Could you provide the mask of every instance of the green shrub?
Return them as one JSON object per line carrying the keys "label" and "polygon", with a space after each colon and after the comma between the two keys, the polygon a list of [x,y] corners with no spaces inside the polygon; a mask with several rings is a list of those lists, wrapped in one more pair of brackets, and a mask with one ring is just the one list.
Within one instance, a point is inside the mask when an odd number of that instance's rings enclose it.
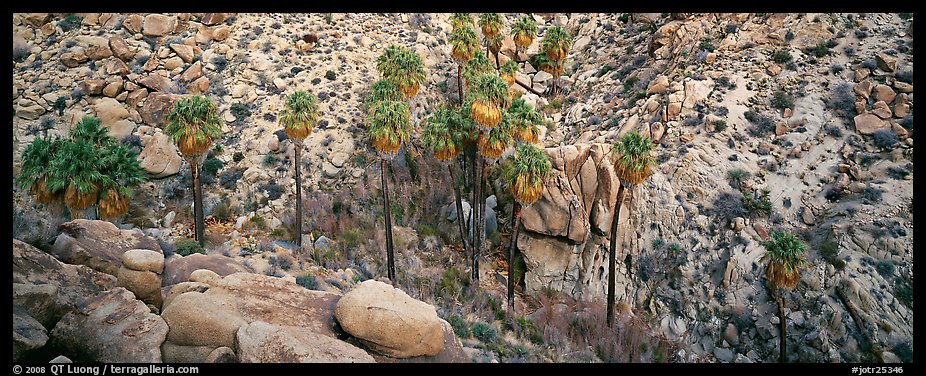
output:
{"label": "green shrub", "polygon": [[450,315],[447,319],[448,323],[450,323],[453,329],[456,336],[460,338],[466,339],[471,337],[470,324],[465,319],[458,315]]}
{"label": "green shrub", "polygon": [[343,249],[354,249],[361,245],[364,239],[364,233],[359,229],[352,229],[341,232],[337,240],[341,245]]}
{"label": "green shrub", "polygon": [[335,80],[337,76],[335,72],[331,70],[327,70],[325,74],[325,78],[329,80]]}
{"label": "green shrub", "polygon": [[230,108],[231,113],[233,114],[237,121],[241,121],[245,119],[251,115],[251,112],[247,105],[240,103],[233,103]]}
{"label": "green shrub", "polygon": [[261,230],[265,230],[267,229],[267,225],[266,221],[263,217],[256,215],[255,215],[250,218],[249,223],[253,226]]}
{"label": "green shrub", "polygon": [[83,19],[83,17],[72,14],[67,14],[58,24],[64,32],[68,32],[72,30],[81,26]]}
{"label": "green shrub", "polygon": [[195,253],[206,254],[205,250],[202,247],[197,240],[186,238],[176,240],[175,245],[176,249],[176,253],[182,256],[187,256]]}
{"label": "green shrub", "polygon": [[264,158],[263,163],[265,166],[269,166],[277,163],[278,162],[278,158],[271,154],[267,154]]}
{"label": "green shrub", "polygon": [[216,176],[217,172],[224,166],[222,161],[214,157],[210,156],[210,157],[206,159],[203,163],[202,167],[202,171],[205,175],[203,176]]}
{"label": "green shrub", "polygon": [[281,226],[282,227],[278,227],[270,232],[270,236],[283,239],[289,238],[287,230]]}
{"label": "green shrub", "polygon": [[771,214],[771,203],[768,198],[770,191],[767,189],[763,188],[758,194],[754,192],[752,193],[747,193],[746,191],[742,191],[742,197],[743,205],[753,218],[761,216],[767,216]]}
{"label": "green shrub", "polygon": [[720,132],[724,131],[727,127],[727,125],[726,121],[722,120],[716,120],[712,123],[715,132]]}
{"label": "green shrub", "polygon": [[62,116],[67,104],[66,103],[66,99],[68,99],[64,96],[59,96],[53,104],[52,108],[57,111],[59,116]]}
{"label": "green shrub", "polygon": [[228,221],[234,219],[237,214],[237,207],[232,206],[229,200],[223,199],[217,204],[213,207],[211,215],[217,219],[224,221]]}
{"label": "green shrub", "polygon": [[420,238],[423,238],[429,236],[436,236],[437,232],[435,228],[432,226],[428,224],[419,224],[416,228],[416,230]]}
{"label": "green shrub", "polygon": [[775,63],[782,64],[786,63],[794,59],[787,48],[778,50],[772,55],[772,59]]}
{"label": "green shrub", "polygon": [[317,279],[314,275],[308,274],[303,274],[296,277],[296,283],[301,286],[307,289],[312,290],[318,290],[318,283]]}
{"label": "green shrub", "polygon": [[794,104],[793,99],[789,94],[781,90],[778,90],[773,93],[773,97],[771,101],[772,106],[778,109],[793,108]]}
{"label": "green shrub", "polygon": [[235,152],[233,155],[233,161],[237,163],[237,162],[241,162],[244,158],[244,156],[242,152]]}
{"label": "green shrub", "polygon": [[496,341],[497,337],[497,332],[495,328],[491,325],[487,323],[481,322],[477,322],[472,325],[471,331],[472,330],[473,337],[485,343],[492,343]]}
{"label": "green shrub", "polygon": [[527,319],[523,317],[519,317],[515,319],[518,328],[517,332],[522,336],[526,337],[532,342],[538,344],[542,344],[543,340],[542,336],[540,332],[534,323]]}

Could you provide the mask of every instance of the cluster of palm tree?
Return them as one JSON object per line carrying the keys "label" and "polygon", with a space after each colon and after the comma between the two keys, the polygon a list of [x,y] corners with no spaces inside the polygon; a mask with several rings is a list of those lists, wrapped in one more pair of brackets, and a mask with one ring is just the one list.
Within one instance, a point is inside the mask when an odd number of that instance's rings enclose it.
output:
{"label": "cluster of palm tree", "polygon": [[22,155],[22,169],[15,181],[21,188],[30,192],[40,204],[53,204],[63,202],[68,209],[72,218],[90,217],[88,210],[96,205],[98,217],[105,219],[117,219],[128,212],[128,204],[133,188],[147,180],[137,158],[137,153],[109,135],[107,128],[100,126],[101,120],[87,115],[78,122],[67,138],[37,138],[27,146]]}
{"label": "cluster of palm tree", "polygon": [[404,144],[409,141],[412,128],[410,105],[411,100],[417,93],[420,86],[426,80],[426,73],[421,58],[416,54],[405,47],[396,45],[389,45],[377,59],[377,69],[383,78],[372,85],[371,91],[364,100],[367,111],[366,121],[368,126],[368,137],[380,156],[381,177],[384,200],[384,208],[388,278],[392,281],[396,281],[391,215],[386,165],[386,161],[394,159]]}
{"label": "cluster of palm tree", "polygon": [[557,90],[557,81],[560,75],[564,74],[564,64],[565,58],[571,48],[572,40],[569,34],[560,26],[553,26],[545,31],[544,37],[542,41],[542,46],[544,53],[540,61],[540,69],[553,75],[553,82],[552,91],[555,96]]}

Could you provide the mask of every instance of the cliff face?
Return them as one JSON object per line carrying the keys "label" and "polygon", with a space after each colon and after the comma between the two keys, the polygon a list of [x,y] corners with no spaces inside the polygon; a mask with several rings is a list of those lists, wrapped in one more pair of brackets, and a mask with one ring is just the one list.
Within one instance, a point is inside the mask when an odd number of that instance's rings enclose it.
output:
{"label": "cliff face", "polygon": [[[808,267],[794,292],[786,293],[792,361],[849,362],[876,360],[868,348],[875,346],[884,360],[912,359],[912,176],[913,51],[912,22],[905,14],[534,14],[542,33],[551,25],[562,25],[574,36],[558,96],[549,95],[553,77],[522,61],[540,51],[540,35],[520,58],[518,79],[543,95],[526,92],[522,97],[549,121],[542,142],[555,168],[540,200],[524,210],[519,248],[526,261],[525,285],[528,295],[550,288],[586,300],[605,298],[609,233],[618,185],[610,162],[610,143],[633,128],[654,139],[657,164],[651,177],[628,193],[620,218],[617,278],[617,300],[651,312],[664,336],[686,344],[685,360],[777,361],[777,309],[765,286],[762,241],[776,228],[796,233],[807,243]],[[219,104],[225,135],[212,155],[222,166],[206,190],[206,215],[222,205],[238,207],[236,232],[256,214],[278,229],[293,204],[293,144],[280,135],[277,118],[285,94],[302,88],[318,95],[321,117],[302,154],[306,196],[332,191],[351,211],[372,217],[379,170],[366,137],[361,101],[367,87],[378,78],[374,61],[382,49],[393,42],[407,46],[422,57],[429,76],[412,104],[416,124],[441,102],[456,101],[456,65],[450,56],[448,14],[296,14],[133,14],[85,13],[79,21],[60,14],[13,14],[13,168],[17,173],[22,151],[35,137],[64,136],[82,115],[97,115],[114,135],[136,148],[152,182],[137,189],[131,214],[147,220],[149,234],[165,237],[189,231],[169,213],[190,205],[178,187],[188,187],[189,169],[162,130],[164,114],[181,94],[206,93]],[[445,179],[434,174],[420,184],[396,184],[397,200],[417,201]],[[15,207],[39,219],[31,232],[54,225],[25,193],[14,191]],[[510,203],[497,183],[499,228],[508,228]],[[511,37],[504,38],[500,63],[516,57]],[[414,169],[412,158],[398,158],[394,166],[403,171]],[[768,200],[769,213],[748,205]],[[331,203],[320,199],[317,210],[326,212]],[[450,204],[450,193],[440,199],[436,206]]]}

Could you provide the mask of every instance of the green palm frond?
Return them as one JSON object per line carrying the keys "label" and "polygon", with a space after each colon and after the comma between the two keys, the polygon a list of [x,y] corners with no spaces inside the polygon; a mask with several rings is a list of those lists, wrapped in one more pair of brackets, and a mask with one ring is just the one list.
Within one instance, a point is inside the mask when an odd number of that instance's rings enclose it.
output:
{"label": "green palm frond", "polygon": [[653,148],[652,141],[635,130],[632,130],[626,134],[616,143],[612,145],[612,153],[619,156],[614,163],[615,171],[622,182],[626,184],[636,185],[640,183],[648,177],[650,173],[650,167],[655,165],[655,160],[650,154]]}
{"label": "green palm frond", "polygon": [[462,70],[462,77],[465,81],[470,83],[477,77],[484,74],[489,73],[494,71],[492,64],[486,54],[481,50],[477,50],[469,61],[467,61]]}
{"label": "green palm frond", "polygon": [[303,90],[300,90],[293,93],[286,98],[285,107],[281,112],[279,118],[279,122],[286,130],[295,131],[299,134],[309,134],[316,124],[318,116],[318,108],[315,96]]}
{"label": "green palm frond", "polygon": [[532,17],[526,15],[519,18],[512,24],[510,34],[513,38],[517,39],[519,36],[526,37],[532,38],[537,35],[538,30],[536,22]]}
{"label": "green palm frond", "polygon": [[470,90],[474,96],[474,99],[482,102],[495,104],[503,108],[507,108],[510,104],[510,98],[508,94],[508,85],[494,71],[477,76],[472,82]]}
{"label": "green palm frond", "polygon": [[[449,41],[452,48],[454,58],[460,61],[460,57],[467,57],[471,58],[479,48],[479,42],[474,30],[469,25],[460,27],[454,29],[449,38]],[[470,59],[464,59],[461,63],[464,63]]]}
{"label": "green palm frond", "polygon": [[437,108],[426,120],[422,140],[427,147],[431,148],[436,157],[441,160],[448,160],[457,155],[462,149],[463,140],[467,135],[467,131],[459,112],[445,104]]}
{"label": "green palm frond", "polygon": [[539,198],[546,180],[550,177],[552,170],[552,164],[549,157],[537,146],[530,144],[522,144],[516,148],[514,154],[508,157],[507,163],[503,165],[502,175],[515,197],[520,203],[528,205]]}
{"label": "green palm frond", "polygon": [[384,78],[392,82],[401,90],[402,87],[414,86],[424,84],[426,77],[426,72],[421,58],[416,53],[403,46],[389,45],[377,59],[377,68]]}
{"label": "green palm frond", "polygon": [[477,25],[482,29],[483,34],[488,38],[492,38],[500,33],[503,26],[503,17],[498,13],[483,13],[479,18]]}
{"label": "green palm frond", "polygon": [[499,73],[504,74],[515,74],[517,73],[519,69],[517,63],[513,60],[508,60],[507,62],[501,65],[499,69]]}
{"label": "green palm frond", "polygon": [[556,50],[561,53],[561,59],[556,59],[551,57],[551,60],[560,60],[565,57],[565,56],[572,44],[571,36],[560,26],[554,26],[546,30],[542,43],[542,49],[548,53],[552,50]]}
{"label": "green palm frond", "polygon": [[136,186],[146,181],[145,172],[140,166],[140,162],[137,158],[137,153],[120,144],[118,144],[103,151],[98,166],[99,170],[104,177],[99,186],[117,190],[120,195],[128,197],[131,193],[130,187]]}
{"label": "green palm frond", "polygon": [[387,101],[377,102],[371,109],[367,116],[368,134],[375,148],[381,153],[388,155],[395,155],[401,143],[409,140],[411,131],[410,114],[407,104],[401,101]]}
{"label": "green palm frond", "polygon": [[372,109],[377,102],[384,101],[399,101],[403,100],[403,96],[398,90],[395,84],[390,81],[382,79],[375,82],[370,88],[370,93],[364,98],[363,105],[367,110]]}
{"label": "green palm frond", "polygon": [[449,20],[454,31],[462,26],[467,25],[471,27],[474,25],[474,21],[469,13],[454,13],[450,16]]}
{"label": "green palm frond", "polygon": [[540,131],[537,127],[544,122],[541,114],[532,108],[521,98],[513,99],[511,106],[507,109],[512,125],[512,131],[521,141],[530,142],[522,136],[524,135],[531,134],[539,135]]}
{"label": "green palm frond", "polygon": [[222,136],[221,121],[218,115],[218,108],[210,99],[201,95],[193,95],[176,101],[171,110],[166,116],[168,123],[164,129],[166,133],[175,144],[179,144],[185,137],[192,137],[196,143],[209,144]]}
{"label": "green palm frond", "polygon": [[107,128],[101,126],[101,120],[91,116],[85,116],[75,125],[75,129],[71,132],[70,137],[76,140],[83,140],[96,145],[101,145],[104,143],[109,143],[116,142],[116,140],[108,135],[108,131]]}
{"label": "green palm frond", "polygon": [[772,271],[767,273],[773,284],[780,288],[790,289],[794,287],[799,279],[799,271],[810,264],[805,257],[805,244],[801,241],[793,234],[780,231],[772,231],[770,240],[761,243],[766,249],[766,253],[759,259],[768,263]]}
{"label": "green palm frond", "polygon": [[49,174],[51,170],[51,163],[55,156],[63,141],[59,139],[51,140],[44,138],[36,138],[33,142],[28,145],[23,152],[20,174],[15,179],[17,185],[24,190],[30,190],[35,183],[40,179],[46,178]]}

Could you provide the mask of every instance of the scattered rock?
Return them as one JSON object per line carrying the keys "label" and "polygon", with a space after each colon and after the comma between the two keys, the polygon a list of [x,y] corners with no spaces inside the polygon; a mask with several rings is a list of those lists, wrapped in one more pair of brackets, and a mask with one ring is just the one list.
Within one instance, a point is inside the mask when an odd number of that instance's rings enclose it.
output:
{"label": "scattered rock", "polygon": [[344,330],[359,339],[367,346],[375,351],[391,357],[402,358],[424,355],[436,355],[441,351],[443,344],[442,326],[433,306],[409,297],[406,293],[387,284],[373,280],[367,280],[343,296],[337,303],[334,316]]}
{"label": "scattered rock", "polygon": [[127,43],[121,36],[117,35],[111,35],[108,40],[110,49],[111,49],[114,55],[124,62],[127,62],[133,60],[135,56],[135,52],[130,49]]}
{"label": "scattered rock", "polygon": [[144,17],[144,22],[142,28],[142,33],[147,36],[158,37],[166,35],[174,31],[177,25],[177,19],[175,16],[171,16],[159,14],[150,14]]}
{"label": "scattered rock", "polygon": [[167,93],[172,93],[177,91],[176,85],[173,84],[169,79],[157,74],[150,74],[144,78],[137,81],[138,84],[147,88],[153,91]]}
{"label": "scattered rock", "polygon": [[665,93],[668,88],[669,84],[668,77],[664,75],[660,75],[660,76],[650,82],[645,95],[660,94]]}
{"label": "scattered rock", "polygon": [[161,92],[154,92],[147,95],[144,103],[139,112],[143,122],[147,125],[160,128],[166,125],[166,116],[170,111],[174,103],[179,97],[175,95]]}
{"label": "scattered rock", "polygon": [[168,46],[182,59],[182,61],[188,64],[193,62],[193,59],[195,55],[194,47],[188,45],[182,44],[173,43]]}
{"label": "scattered rock", "polygon": [[245,267],[232,258],[217,254],[204,255],[202,254],[192,254],[190,255],[170,260],[165,265],[163,277],[163,285],[168,286],[189,280],[193,272],[202,269],[210,270],[221,276],[226,276],[235,273],[248,271]]}
{"label": "scattered rock", "polygon": [[889,127],[890,123],[887,122],[875,115],[870,113],[864,113],[866,114],[861,114],[854,117],[855,128],[858,133],[864,135],[872,135],[875,131]]}
{"label": "scattered rock", "polygon": [[887,72],[893,72],[896,70],[898,61],[896,57],[883,53],[876,53],[875,58],[876,62],[879,68]]}

